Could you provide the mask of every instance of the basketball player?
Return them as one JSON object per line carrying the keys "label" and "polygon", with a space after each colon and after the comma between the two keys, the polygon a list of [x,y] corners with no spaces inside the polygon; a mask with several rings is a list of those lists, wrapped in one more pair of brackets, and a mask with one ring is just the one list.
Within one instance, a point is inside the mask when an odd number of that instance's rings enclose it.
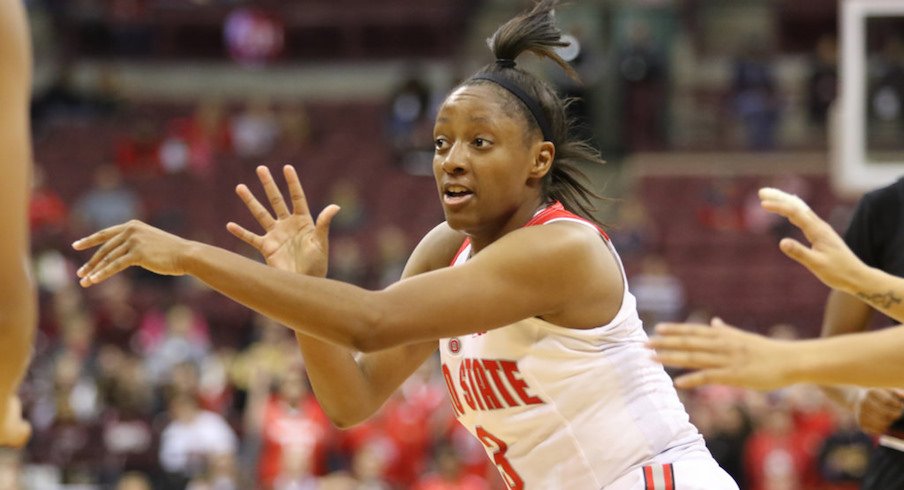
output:
{"label": "basketball player", "polygon": [[[860,426],[867,433],[880,436],[879,443],[871,454],[870,461],[860,490],[879,490],[889,488],[904,488],[904,397],[894,390],[887,389],[848,387],[828,387],[823,390],[834,400],[847,408],[855,415]],[[858,204],[844,237],[846,243],[865,264],[898,277],[904,277],[904,177],[892,184],[865,194]],[[868,331],[875,310],[865,298],[851,295],[839,290],[831,290],[825,308],[822,333],[824,337]],[[901,301],[901,292],[895,297],[881,295],[875,299],[883,301]]]}
{"label": "basketball player", "polygon": [[553,49],[563,44],[552,17],[553,0],[542,0],[531,11],[504,24],[489,41],[497,61],[462,83],[443,102],[435,122],[433,170],[446,221],[429,232],[413,252],[401,281],[379,292],[317,277],[326,271],[326,230],[337,209],[329,206],[315,223],[308,211],[302,189],[292,166],[283,168],[292,202],[291,211],[266,168],[257,171],[275,215],[266,210],[243,185],[236,189],[266,232],[261,237],[231,223],[228,229],[258,249],[272,268],[221,249],[176,237],[136,221],[112,227],[74,243],[76,250],[100,247],[78,272],[83,286],[94,285],[133,264],[161,274],[191,274],[224,294],[296,330],[316,394],[328,416],[339,426],[351,426],[374,414],[395,389],[440,346],[444,376],[456,416],[484,446],[509,488],[642,489],[688,489],[737,489],[735,483],[711,458],[698,431],[691,425],[665,371],[644,351],[645,336],[618,257],[606,235],[589,217],[591,193],[574,170],[577,163],[602,163],[597,154],[574,138],[565,117],[563,101],[544,83],[516,65],[515,58],[525,50],[549,58],[571,71]]}
{"label": "basketball player", "polygon": [[30,165],[31,157],[29,111],[31,80],[31,63],[30,42],[22,0],[0,0],[0,109],[0,218],[2,234],[0,241],[0,353],[0,445],[20,447],[27,441],[31,431],[29,424],[22,419],[21,405],[17,392],[30,358],[36,317],[36,297],[29,271],[30,267],[29,232],[27,214],[30,184]]}
{"label": "basketball player", "polygon": [[[904,325],[876,332],[852,334],[814,340],[781,341],[738,330],[715,318],[711,326],[688,324],[664,324],[656,326],[656,335],[648,343],[657,350],[657,358],[667,365],[700,370],[676,378],[676,386],[687,388],[713,383],[729,384],[761,389],[770,389],[801,382],[904,388]],[[904,321],[904,307],[900,299],[904,294],[904,279],[865,265],[846,245],[838,234],[797,197],[775,189],[762,189],[759,194],[764,208],[787,218],[802,231],[812,246],[808,247],[793,239],[785,238],[779,244],[783,252],[806,267],[828,286],[866,301],[875,308],[900,322]]]}

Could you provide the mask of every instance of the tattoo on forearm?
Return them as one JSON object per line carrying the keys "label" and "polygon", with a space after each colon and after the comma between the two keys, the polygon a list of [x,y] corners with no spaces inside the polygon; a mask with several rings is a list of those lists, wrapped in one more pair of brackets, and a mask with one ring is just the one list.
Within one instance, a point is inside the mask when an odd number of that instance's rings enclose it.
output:
{"label": "tattoo on forearm", "polygon": [[857,296],[867,302],[883,308],[889,308],[895,304],[901,303],[902,298],[891,291],[884,293],[872,293],[858,292]]}

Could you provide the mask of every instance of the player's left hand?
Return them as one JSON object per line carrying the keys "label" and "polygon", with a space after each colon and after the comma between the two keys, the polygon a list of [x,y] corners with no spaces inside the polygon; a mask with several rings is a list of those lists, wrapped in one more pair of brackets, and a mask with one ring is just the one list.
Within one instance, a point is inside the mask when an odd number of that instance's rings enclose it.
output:
{"label": "player's left hand", "polygon": [[80,251],[100,246],[88,262],[78,269],[77,274],[83,287],[87,287],[101,282],[130,266],[139,266],[161,275],[180,275],[185,273],[182,264],[184,255],[188,249],[189,241],[158,229],[137,220],[131,221],[105,229],[72,243],[73,248]]}
{"label": "player's left hand", "polygon": [[656,359],[664,365],[698,370],[675,378],[675,385],[680,388],[691,388],[707,384],[722,384],[746,387],[763,390],[773,389],[790,384],[788,372],[783,363],[789,356],[787,342],[774,340],[727,325],[719,319],[713,319],[711,325],[667,323],[656,325],[655,336],[650,339],[648,345],[656,350]]}
{"label": "player's left hand", "polygon": [[292,204],[291,212],[269,170],[263,166],[257,167],[257,174],[272,209],[272,213],[264,206],[244,184],[237,185],[236,192],[248,209],[264,230],[264,234],[258,235],[233,222],[227,223],[227,230],[259,251],[269,265],[281,269],[324,278],[327,272],[330,223],[340,209],[336,204],[328,206],[320,213],[315,221],[310,211],[305,194],[295,169],[290,165],[285,165],[283,171]]}

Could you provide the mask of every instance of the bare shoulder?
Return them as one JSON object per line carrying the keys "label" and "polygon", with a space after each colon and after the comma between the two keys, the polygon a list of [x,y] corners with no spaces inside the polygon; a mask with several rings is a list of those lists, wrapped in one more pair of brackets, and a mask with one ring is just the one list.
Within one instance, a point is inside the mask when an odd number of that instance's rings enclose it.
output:
{"label": "bare shoulder", "polygon": [[442,268],[449,266],[455,255],[460,248],[466,237],[463,233],[452,229],[446,222],[442,222],[426,234],[421,240],[411,255],[403,273],[403,278]]}
{"label": "bare shoulder", "polygon": [[[602,236],[594,227],[571,221],[559,221],[541,225],[522,228],[511,232],[495,243],[493,247],[505,248],[505,254],[511,254],[515,248],[521,250],[521,254],[534,255],[540,255],[554,261],[572,262],[576,259],[589,259],[608,249]],[[607,253],[601,255],[612,256]]]}
{"label": "bare shoulder", "polygon": [[557,325],[575,328],[587,328],[609,323],[620,308],[624,289],[622,272],[615,257],[598,231],[581,223],[562,221],[524,228],[511,232],[475,256],[471,261],[474,265],[485,264],[497,270],[497,275],[511,278],[542,292],[545,297],[557,298],[557,307],[540,317]]}

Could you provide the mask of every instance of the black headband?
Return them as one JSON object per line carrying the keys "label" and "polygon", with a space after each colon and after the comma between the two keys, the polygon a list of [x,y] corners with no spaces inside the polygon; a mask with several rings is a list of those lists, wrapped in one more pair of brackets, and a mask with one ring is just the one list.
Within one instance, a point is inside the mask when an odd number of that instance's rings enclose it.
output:
{"label": "black headband", "polygon": [[[552,141],[552,132],[551,127],[542,109],[537,101],[513,81],[497,73],[484,72],[473,76],[471,80],[487,80],[496,84],[510,92],[522,102],[533,116],[541,131],[544,141]],[[498,65],[508,68],[515,66],[513,60],[510,67],[502,63],[511,60],[497,60]]]}

